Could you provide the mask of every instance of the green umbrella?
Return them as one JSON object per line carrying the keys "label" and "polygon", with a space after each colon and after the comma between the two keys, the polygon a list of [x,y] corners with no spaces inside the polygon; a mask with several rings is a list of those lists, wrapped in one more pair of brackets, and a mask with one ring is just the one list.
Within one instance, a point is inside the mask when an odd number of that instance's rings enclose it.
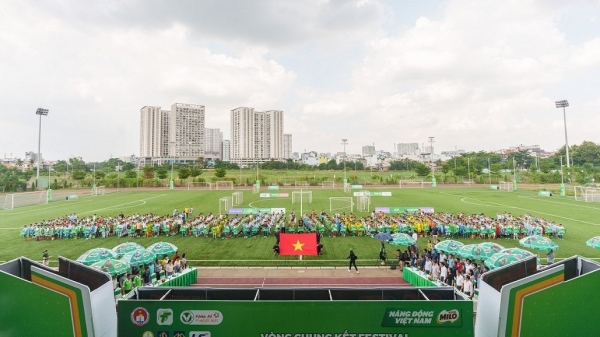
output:
{"label": "green umbrella", "polygon": [[590,239],[586,242],[586,245],[592,247],[596,249],[600,249],[600,236],[597,236]]}
{"label": "green umbrella", "polygon": [[460,248],[456,253],[456,255],[462,258],[468,259],[472,259],[473,249],[477,248],[477,244],[469,244],[461,247]]}
{"label": "green umbrella", "polygon": [[391,245],[402,246],[408,246],[412,245],[417,242],[416,241],[412,236],[402,233],[396,233],[398,234],[393,234],[392,237],[391,241],[387,242]]}
{"label": "green umbrella", "polygon": [[534,256],[536,255],[527,250],[519,248],[506,248],[502,250],[501,253],[503,253],[520,256],[523,258]]}
{"label": "green umbrella", "polygon": [[510,254],[502,253],[498,253],[491,255],[489,258],[484,261],[485,266],[486,266],[491,270],[516,262],[521,261],[521,257],[520,259],[519,256]]}
{"label": "green umbrella", "polygon": [[178,249],[176,246],[170,243],[166,242],[158,242],[147,247],[147,250],[152,252],[153,253],[157,256],[162,256],[166,254],[167,255],[175,253]]}
{"label": "green umbrella", "polygon": [[102,260],[92,264],[91,267],[98,269],[107,273],[113,276],[122,274],[127,273],[130,269],[129,265],[121,261],[114,259],[105,259],[107,260]]}
{"label": "green umbrella", "polygon": [[460,242],[452,240],[447,240],[437,243],[434,247],[438,252],[443,251],[447,254],[456,254],[456,253],[464,244]]}
{"label": "green umbrella", "polygon": [[76,261],[82,263],[86,265],[90,265],[96,262],[103,260],[109,259],[113,259],[117,258],[117,253],[110,249],[104,248],[94,248],[89,250],[80,256]]}
{"label": "green umbrella", "polygon": [[140,249],[144,249],[144,247],[139,244],[132,242],[125,242],[113,248],[113,249],[119,256],[123,256],[124,254],[132,252]]}
{"label": "green umbrella", "polygon": [[133,252],[130,252],[121,257],[119,260],[132,266],[138,266],[147,264],[151,263],[156,259],[156,255],[152,252],[148,250],[144,249],[140,249]]}
{"label": "green umbrella", "polygon": [[538,235],[532,235],[534,236],[529,236],[519,240],[520,245],[526,248],[537,250],[546,251],[555,250],[560,249],[558,245],[548,238]]}
{"label": "green umbrella", "polygon": [[478,260],[485,260],[494,254],[498,253],[504,249],[504,247],[498,244],[491,242],[484,242],[477,245],[473,250],[472,258]]}

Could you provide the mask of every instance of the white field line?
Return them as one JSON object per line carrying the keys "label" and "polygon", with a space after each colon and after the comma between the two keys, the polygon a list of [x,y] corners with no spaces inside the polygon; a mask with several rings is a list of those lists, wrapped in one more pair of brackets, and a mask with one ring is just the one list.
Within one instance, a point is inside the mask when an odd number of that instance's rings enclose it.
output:
{"label": "white field line", "polygon": [[[64,200],[67,202],[57,205],[53,205],[53,206],[36,209],[35,211],[42,210],[40,211],[57,208],[65,206],[72,206],[73,203],[91,202],[93,200],[81,200],[77,201],[77,200],[68,201]],[[4,213],[1,215],[5,216],[16,215],[28,213],[32,213],[31,209],[30,211],[25,211],[14,213],[12,212],[8,213]],[[11,210],[7,210],[7,212],[9,211]]]}
{"label": "white field line", "polygon": [[583,208],[591,209],[600,211],[600,207],[596,207],[581,205],[573,203],[548,200],[543,199],[543,196],[542,198],[538,198],[522,196],[517,197],[522,198],[545,202],[558,204]]}
{"label": "white field line", "polygon": [[[498,207],[498,206],[506,208],[519,209],[524,211],[529,212],[547,215],[567,220],[583,223],[590,225],[596,226],[600,226],[600,224],[590,222],[571,218],[546,212],[535,210],[514,206],[499,203],[488,201],[478,199],[455,194],[441,192],[439,193],[461,197],[462,202],[475,205],[491,207]],[[471,199],[482,202],[487,203],[487,205],[483,204],[466,201],[466,199]]]}
{"label": "white field line", "polygon": [[[86,212],[78,213],[81,214],[86,214],[93,213],[105,210],[112,209],[120,207],[123,208],[127,208],[140,206],[146,203],[146,201],[155,198],[161,197],[166,195],[168,194],[162,194],[154,196],[129,202],[111,206],[98,209]],[[131,205],[129,204],[134,204],[132,203],[141,203],[139,204]],[[124,207],[122,207],[126,205],[130,205],[131,206]]]}

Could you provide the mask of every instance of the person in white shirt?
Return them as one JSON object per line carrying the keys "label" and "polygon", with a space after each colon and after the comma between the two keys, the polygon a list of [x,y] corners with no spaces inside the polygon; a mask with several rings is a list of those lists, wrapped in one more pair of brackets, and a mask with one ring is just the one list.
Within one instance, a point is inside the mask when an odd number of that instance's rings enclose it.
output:
{"label": "person in white shirt", "polygon": [[473,288],[473,284],[470,278],[471,277],[467,275],[466,278],[465,282],[464,280],[462,291],[467,295],[472,298],[474,289]]}
{"label": "person in white shirt", "polygon": [[412,237],[416,242],[418,239],[418,234],[415,232],[417,231],[413,232]]}
{"label": "person in white shirt", "polygon": [[466,261],[465,271],[468,276],[469,272],[469,271],[473,269],[474,267],[472,263],[468,258]]}
{"label": "person in white shirt", "polygon": [[431,257],[426,257],[426,260],[424,268],[425,269],[425,273],[429,275],[430,273],[431,275],[432,267],[432,262],[430,258]]}
{"label": "person in white shirt", "polygon": [[445,265],[447,257],[446,256],[444,252],[442,250],[439,258],[440,262],[444,263]]}
{"label": "person in white shirt", "polygon": [[439,279],[440,275],[440,267],[438,263],[433,263],[431,272],[434,279],[437,280]]}
{"label": "person in white shirt", "polygon": [[446,267],[444,262],[440,262],[440,281],[445,282],[448,276],[448,271],[447,267]]}
{"label": "person in white shirt", "polygon": [[464,278],[462,274],[458,269],[456,272],[456,278],[455,282],[456,288],[461,291],[464,283]]}

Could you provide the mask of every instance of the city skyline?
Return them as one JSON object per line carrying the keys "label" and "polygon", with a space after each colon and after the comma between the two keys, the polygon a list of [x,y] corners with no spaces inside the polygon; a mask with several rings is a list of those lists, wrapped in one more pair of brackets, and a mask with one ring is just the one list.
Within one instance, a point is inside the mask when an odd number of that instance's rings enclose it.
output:
{"label": "city skyline", "polygon": [[5,4],[0,15],[0,61],[2,65],[0,135],[0,153],[23,157],[25,152],[37,149],[38,107],[50,110],[42,120],[41,151],[48,160],[78,156],[93,162],[112,156],[140,155],[139,110],[141,106],[168,107],[172,102],[201,103],[205,106],[205,125],[223,130],[223,139],[230,139],[229,112],[235,107],[250,106],[261,112],[270,109],[286,112],[284,129],[294,136],[292,153],[311,149],[334,153],[342,151],[341,139],[348,139],[347,153],[362,153],[362,147],[375,143],[376,148],[391,151],[397,143],[426,143],[429,136],[435,137],[437,152],[455,149],[492,151],[520,144],[537,144],[546,151],[556,150],[565,144],[562,109],[556,109],[554,101],[569,100],[566,115],[570,145],[579,144],[586,140],[600,143],[596,125],[600,125],[600,92],[600,34],[596,28],[600,17],[600,2],[472,2],[457,0],[404,3],[389,0],[304,2],[255,1],[239,3],[182,1],[177,3],[135,1],[110,3],[95,0],[85,4],[73,1],[41,4],[27,0]]}

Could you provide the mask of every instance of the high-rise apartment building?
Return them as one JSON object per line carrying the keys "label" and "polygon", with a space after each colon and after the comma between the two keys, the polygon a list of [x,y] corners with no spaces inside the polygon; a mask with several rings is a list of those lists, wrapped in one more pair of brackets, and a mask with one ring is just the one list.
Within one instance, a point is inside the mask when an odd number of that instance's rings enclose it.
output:
{"label": "high-rise apartment building", "polygon": [[143,163],[162,162],[166,160],[189,161],[204,156],[205,132],[205,115],[204,106],[200,105],[175,103],[171,106],[171,112],[156,106],[145,106],[140,111],[140,156]]}
{"label": "high-rise apartment building", "polygon": [[230,141],[228,140],[223,140],[222,145],[222,161],[226,161],[229,162],[230,160]]}
{"label": "high-rise apartment building", "polygon": [[205,157],[217,159],[222,159],[222,151],[223,133],[217,127],[216,129],[212,128],[205,128]]}
{"label": "high-rise apartment building", "polygon": [[272,159],[280,160],[284,158],[283,129],[283,112],[278,110],[271,110],[263,112],[254,111],[253,108],[245,107],[242,107],[231,110],[230,115],[231,130],[230,151],[230,160],[242,165],[250,163],[266,161]]}
{"label": "high-rise apartment building", "polygon": [[292,157],[292,134],[284,134],[283,137],[283,158],[286,159],[291,159]]}
{"label": "high-rise apartment building", "polygon": [[397,146],[397,151],[398,155],[410,155],[417,154],[419,149],[419,147],[418,143],[398,143]]}
{"label": "high-rise apartment building", "polygon": [[375,146],[373,145],[367,145],[362,147],[362,153],[363,157],[368,156],[373,156],[375,153]]}
{"label": "high-rise apartment building", "polygon": [[169,156],[174,157],[196,158],[204,156],[205,128],[205,108],[201,105],[176,103],[171,106],[171,110],[169,122]]}

